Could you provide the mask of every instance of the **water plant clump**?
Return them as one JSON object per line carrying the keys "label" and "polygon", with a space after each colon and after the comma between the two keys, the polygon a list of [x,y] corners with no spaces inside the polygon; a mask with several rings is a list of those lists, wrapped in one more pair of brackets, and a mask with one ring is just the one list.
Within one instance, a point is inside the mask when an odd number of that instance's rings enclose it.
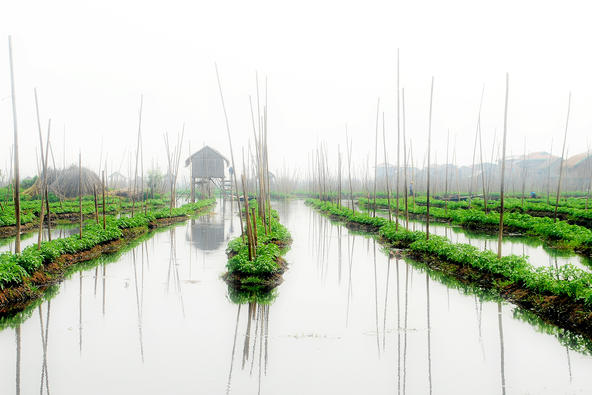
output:
{"label": "water plant clump", "polygon": [[279,221],[277,211],[271,209],[271,215],[268,219],[269,223],[265,224],[261,217],[257,216],[256,221],[256,230],[257,238],[255,248],[249,246],[248,237],[240,236],[230,241],[228,245],[227,252],[229,258],[226,266],[229,271],[223,276],[227,281],[237,287],[258,285],[267,288],[273,288],[281,282],[281,276],[288,266],[282,257],[285,253],[292,240],[289,232]]}

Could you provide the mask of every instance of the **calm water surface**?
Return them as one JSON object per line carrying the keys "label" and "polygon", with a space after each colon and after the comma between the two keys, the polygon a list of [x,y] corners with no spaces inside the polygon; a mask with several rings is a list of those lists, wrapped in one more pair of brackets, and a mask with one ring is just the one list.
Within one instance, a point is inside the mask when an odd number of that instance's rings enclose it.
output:
{"label": "calm water surface", "polygon": [[592,360],[576,337],[543,324],[513,306],[456,285],[434,273],[427,273],[418,263],[390,258],[372,238],[349,233],[296,200],[275,205],[295,240],[286,257],[291,266],[270,305],[235,304],[219,274],[224,273],[226,258],[224,250],[229,240],[238,234],[239,223],[220,200],[213,214],[153,234],[119,256],[104,259],[64,281],[55,296],[32,311],[30,317],[0,332],[0,394],[131,394],[363,394],[569,394],[592,393]]}

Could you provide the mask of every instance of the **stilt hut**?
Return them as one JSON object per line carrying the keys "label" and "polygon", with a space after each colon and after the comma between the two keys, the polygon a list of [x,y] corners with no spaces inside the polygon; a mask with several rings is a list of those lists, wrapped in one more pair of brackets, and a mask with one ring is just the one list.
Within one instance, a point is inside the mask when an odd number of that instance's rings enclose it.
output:
{"label": "stilt hut", "polygon": [[[227,192],[229,184],[226,179],[226,170],[230,163],[226,157],[216,150],[208,146],[204,147],[187,158],[185,162],[185,167],[191,166],[190,173],[191,203],[195,201],[195,189],[196,185],[201,188],[203,193],[207,193],[209,197],[211,194],[211,185],[213,184],[221,189],[223,193]],[[229,168],[230,176],[233,168]]]}

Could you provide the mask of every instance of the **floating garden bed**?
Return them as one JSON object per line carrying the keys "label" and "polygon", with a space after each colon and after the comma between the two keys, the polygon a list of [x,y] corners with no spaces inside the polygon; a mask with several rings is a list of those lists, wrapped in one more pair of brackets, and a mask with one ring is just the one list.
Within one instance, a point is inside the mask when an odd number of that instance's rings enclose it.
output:
{"label": "floating garden bed", "polygon": [[373,217],[341,207],[334,204],[313,199],[308,199],[307,203],[332,218],[343,222],[350,228],[376,234],[383,243],[392,248],[403,249],[402,253],[422,261],[429,267],[453,276],[462,281],[472,283],[482,288],[492,290],[511,302],[535,313],[548,322],[592,338],[592,274],[579,269],[571,265],[565,265],[558,268],[551,267],[535,268],[527,262],[525,258],[513,255],[497,258],[496,254],[490,251],[481,251],[475,247],[467,244],[456,244],[443,237],[431,235],[427,240],[425,232],[405,230],[401,224],[398,229],[385,218]]}
{"label": "floating garden bed", "polygon": [[133,217],[108,218],[105,228],[95,223],[88,223],[83,230],[83,236],[75,235],[65,238],[44,242],[40,246],[34,245],[26,248],[19,254],[4,253],[0,255],[0,315],[12,314],[21,310],[33,300],[42,296],[44,290],[62,280],[67,268],[77,263],[90,260],[96,258],[102,254],[115,252],[132,240],[145,233],[150,229],[186,220],[189,215],[200,213],[208,209],[214,204],[216,200],[204,200],[196,203],[187,204],[179,208],[165,209],[138,214]]}
{"label": "floating garden bed", "polygon": [[275,210],[271,210],[271,214],[268,218],[267,226],[265,226],[262,218],[258,216],[255,221],[257,225],[256,247],[250,260],[248,239],[244,234],[230,241],[227,250],[228,260],[227,267],[228,271],[223,276],[224,280],[231,286],[236,289],[255,287],[259,290],[270,290],[281,284],[283,274],[287,268],[287,264],[283,257],[287,251],[292,241],[290,233],[279,221],[279,216]]}

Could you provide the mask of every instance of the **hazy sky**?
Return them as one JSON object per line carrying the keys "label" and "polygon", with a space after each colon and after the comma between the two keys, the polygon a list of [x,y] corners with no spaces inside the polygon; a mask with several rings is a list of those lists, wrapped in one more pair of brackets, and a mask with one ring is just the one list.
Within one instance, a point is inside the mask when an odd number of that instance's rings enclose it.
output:
{"label": "hazy sky", "polygon": [[[526,137],[529,151],[548,150],[554,137],[554,153],[559,153],[566,116],[568,91],[572,90],[572,113],[568,135],[568,154],[586,151],[592,125],[592,64],[590,11],[586,2],[512,1],[277,1],[63,1],[5,1],[0,4],[0,127],[4,143],[0,152],[0,168],[7,168],[12,134],[7,36],[13,36],[22,168],[25,176],[36,172],[35,154],[38,144],[32,88],[38,87],[43,124],[52,117],[54,154],[61,165],[64,125],[66,132],[66,162],[73,162],[81,148],[85,165],[97,168],[102,138],[110,167],[119,168],[125,152],[135,148],[140,93],[145,94],[143,127],[146,167],[154,160],[165,167],[164,130],[176,136],[184,121],[193,152],[205,143],[229,154],[223,115],[217,88],[214,62],[218,63],[228,108],[236,158],[240,161],[240,148],[252,134],[247,95],[255,93],[255,71],[268,78],[271,169],[305,166],[307,154],[320,141],[326,141],[334,158],[338,142],[344,147],[346,122],[354,141],[354,157],[364,161],[373,148],[377,97],[385,113],[391,163],[396,144],[396,49],[401,50],[401,87],[405,87],[408,135],[412,140],[416,158],[422,162],[427,144],[427,121],[430,78],[435,77],[433,121],[434,146],[440,163],[444,159],[447,128],[457,137],[459,162],[470,165],[479,98],[485,83],[482,123],[487,145],[502,131],[505,72],[510,72],[509,151],[520,155]],[[121,172],[128,173],[125,160]]]}

